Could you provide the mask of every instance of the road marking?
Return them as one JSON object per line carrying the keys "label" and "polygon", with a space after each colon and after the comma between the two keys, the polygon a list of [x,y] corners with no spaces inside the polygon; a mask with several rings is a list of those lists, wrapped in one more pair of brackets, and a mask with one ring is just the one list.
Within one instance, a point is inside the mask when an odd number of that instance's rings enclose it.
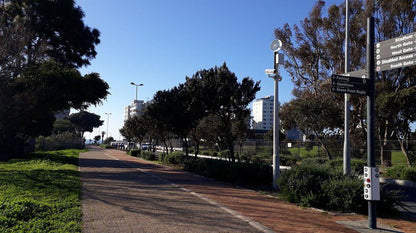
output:
{"label": "road marking", "polygon": [[185,192],[187,192],[221,209],[227,213],[241,220],[246,222],[250,225],[258,230],[259,230],[266,233],[273,233],[275,232],[271,229],[261,224],[260,223],[250,219],[227,207],[221,204],[198,193],[189,190],[176,184],[169,181],[158,176],[145,171],[143,169],[137,168],[137,170],[141,172],[149,175],[161,181],[169,184]]}
{"label": "road marking", "polygon": [[124,161],[114,157],[107,152],[104,152],[104,154],[115,160],[117,160],[126,165],[132,168],[135,168],[140,172],[148,175],[163,182],[178,188],[183,191],[191,194],[217,207],[221,209],[227,213],[241,220],[246,222],[250,225],[258,230],[263,232],[266,233],[276,233],[273,230],[263,225],[262,224],[242,215],[235,211],[221,204],[198,193],[189,190],[174,183],[160,177],[156,175],[150,173],[140,168],[133,166],[129,163],[126,161]]}
{"label": "road marking", "polygon": [[113,156],[107,152],[104,152],[104,154],[111,158],[115,160],[121,160]]}

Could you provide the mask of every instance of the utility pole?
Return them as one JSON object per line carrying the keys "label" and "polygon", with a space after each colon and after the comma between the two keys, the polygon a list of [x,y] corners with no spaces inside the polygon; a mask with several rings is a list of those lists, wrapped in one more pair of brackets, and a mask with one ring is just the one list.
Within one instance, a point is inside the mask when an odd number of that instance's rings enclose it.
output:
{"label": "utility pole", "polygon": [[[350,94],[345,93],[344,96],[345,103],[344,110],[345,111],[344,116],[344,134],[343,157],[343,174],[348,176],[351,172],[351,164],[350,135],[349,130],[350,132]],[[346,5],[345,28],[345,65],[344,69],[345,73],[348,73],[350,69],[349,54],[349,18],[349,0],[346,0]]]}
{"label": "utility pole", "polygon": [[278,189],[277,181],[280,176],[280,163],[279,146],[279,142],[280,122],[278,113],[279,109],[278,84],[281,79],[278,70],[278,65],[284,63],[284,55],[278,52],[282,46],[282,42],[279,40],[274,40],[271,45],[271,49],[274,54],[274,69],[266,69],[266,73],[269,77],[274,79],[274,104],[273,121],[274,119],[273,126],[273,189]]}
{"label": "utility pole", "polygon": [[[375,29],[374,17],[369,17],[367,20],[367,56],[366,54],[367,69],[369,81],[369,87],[367,99],[367,161],[369,167],[376,167],[375,150],[375,64],[374,53],[375,33]],[[370,229],[377,229],[376,210],[376,202],[373,200],[368,200],[368,225]]]}
{"label": "utility pole", "polygon": [[109,136],[108,132],[109,128],[109,116],[113,114],[111,113],[105,113],[107,116],[107,130],[106,135],[107,133],[107,139]]}

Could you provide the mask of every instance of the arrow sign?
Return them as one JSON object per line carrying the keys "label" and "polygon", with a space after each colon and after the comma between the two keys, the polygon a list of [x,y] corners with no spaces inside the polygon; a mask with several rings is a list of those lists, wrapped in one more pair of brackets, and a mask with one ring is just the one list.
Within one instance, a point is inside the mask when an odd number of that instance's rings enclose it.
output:
{"label": "arrow sign", "polygon": [[410,54],[406,54],[398,56],[391,57],[383,59],[378,59],[376,62],[376,71],[384,71],[392,69],[400,68],[409,66],[416,65],[416,53],[408,53]]}
{"label": "arrow sign", "polygon": [[331,78],[331,88],[332,92],[341,93],[353,94],[362,95],[367,95],[369,86],[368,84],[368,80],[364,78],[352,77],[341,75],[332,75]]}
{"label": "arrow sign", "polygon": [[376,49],[385,49],[387,48],[392,50],[399,49],[400,49],[407,46],[407,47],[410,46],[416,42],[416,32],[414,33],[412,33],[397,37],[387,40],[376,43]]}

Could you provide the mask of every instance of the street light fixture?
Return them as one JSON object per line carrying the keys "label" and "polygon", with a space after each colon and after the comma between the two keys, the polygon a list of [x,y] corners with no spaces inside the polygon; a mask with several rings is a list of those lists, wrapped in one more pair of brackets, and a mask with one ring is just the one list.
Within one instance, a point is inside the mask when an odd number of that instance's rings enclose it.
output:
{"label": "street light fixture", "polygon": [[280,168],[279,144],[279,139],[280,125],[278,112],[279,108],[278,87],[279,80],[281,82],[281,78],[278,71],[278,65],[284,63],[284,55],[278,52],[282,46],[282,42],[276,38],[271,44],[271,49],[274,53],[274,69],[266,69],[265,72],[269,77],[274,79],[275,83],[274,90],[274,107],[273,138],[273,188],[276,189],[278,188],[277,184],[277,180],[280,175],[279,166]]}
{"label": "street light fixture", "polygon": [[108,129],[109,131],[109,116],[113,114],[111,113],[105,113],[107,116],[107,130],[106,135],[107,133],[107,138],[109,138]]}
{"label": "street light fixture", "polygon": [[139,86],[143,86],[143,84],[136,84],[133,82],[130,83],[130,84],[135,86],[136,88],[136,96],[135,100],[137,101],[137,94],[138,88]]}

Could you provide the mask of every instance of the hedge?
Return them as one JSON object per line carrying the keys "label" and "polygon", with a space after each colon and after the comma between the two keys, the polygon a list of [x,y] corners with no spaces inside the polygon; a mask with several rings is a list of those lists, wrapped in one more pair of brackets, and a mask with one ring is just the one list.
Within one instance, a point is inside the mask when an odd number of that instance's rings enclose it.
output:
{"label": "hedge", "polygon": [[407,180],[416,182],[416,167],[411,167],[404,165],[397,165],[387,169],[386,176],[394,179]]}
{"label": "hedge", "polygon": [[240,162],[236,163],[223,160],[190,158],[185,160],[184,161],[184,170],[196,173],[204,176],[213,178],[217,180],[228,182],[240,185],[272,185],[272,168],[268,165],[256,163],[250,163]]}
{"label": "hedge", "polygon": [[[303,206],[313,207],[332,211],[353,212],[366,214],[367,208],[367,203],[363,197],[363,179],[356,175],[344,176],[341,170],[335,169],[328,164],[323,165],[315,164],[303,164],[298,166],[294,166],[291,170],[283,171],[278,182],[283,197],[290,202],[297,203]],[[393,191],[387,191],[381,188],[381,200],[378,205],[378,213],[382,216],[390,216],[398,213],[394,206],[403,205],[402,201],[402,197],[399,192]]]}

